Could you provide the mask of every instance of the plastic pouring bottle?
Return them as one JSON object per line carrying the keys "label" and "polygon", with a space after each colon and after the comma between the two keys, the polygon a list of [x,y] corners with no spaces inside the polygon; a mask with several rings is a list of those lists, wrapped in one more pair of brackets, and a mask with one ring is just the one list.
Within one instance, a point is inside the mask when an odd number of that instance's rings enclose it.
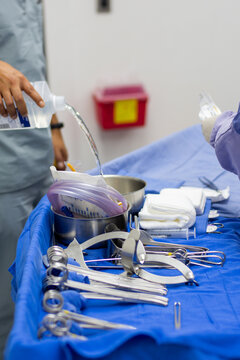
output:
{"label": "plastic pouring bottle", "polygon": [[221,111],[218,106],[217,106],[209,95],[203,91],[200,94],[200,108],[199,117],[201,121],[202,131],[203,134],[207,142],[210,142],[211,133],[217,118],[221,113]]}
{"label": "plastic pouring bottle", "polygon": [[6,117],[0,116],[0,130],[30,129],[35,128],[47,128],[50,124],[52,116],[55,112],[64,110],[66,106],[64,96],[57,96],[51,93],[47,83],[43,81],[31,83],[43,99],[45,103],[45,107],[41,108],[24,92],[23,93],[24,100],[25,100],[28,112],[28,117],[22,117],[18,110],[16,109],[18,115],[16,119],[12,119],[10,116]]}

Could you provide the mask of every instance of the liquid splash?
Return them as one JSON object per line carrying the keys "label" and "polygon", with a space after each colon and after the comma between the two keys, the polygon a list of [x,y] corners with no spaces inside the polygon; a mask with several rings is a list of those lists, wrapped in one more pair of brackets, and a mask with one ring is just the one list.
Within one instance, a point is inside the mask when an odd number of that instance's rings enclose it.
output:
{"label": "liquid splash", "polygon": [[101,164],[97,147],[93,138],[87,126],[84,121],[80,115],[74,108],[74,107],[68,104],[66,104],[66,108],[73,116],[77,121],[79,125],[83,131],[87,138],[94,156],[98,167],[99,169],[100,175],[103,175],[102,167]]}

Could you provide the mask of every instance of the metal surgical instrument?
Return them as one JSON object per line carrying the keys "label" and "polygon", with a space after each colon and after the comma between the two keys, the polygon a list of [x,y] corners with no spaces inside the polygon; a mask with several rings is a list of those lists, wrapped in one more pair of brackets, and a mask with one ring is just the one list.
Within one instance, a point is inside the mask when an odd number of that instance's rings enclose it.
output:
{"label": "metal surgical instrument", "polygon": [[[211,266],[206,265],[202,264],[204,263],[214,265],[219,265],[223,266],[226,257],[224,252],[218,251],[209,251],[208,248],[189,245],[177,244],[169,243],[165,243],[153,240],[151,237],[147,236],[143,239],[143,243],[145,246],[146,253],[165,254],[174,257],[188,265],[189,264],[199,265],[209,267]],[[215,226],[223,227],[223,225],[219,223],[214,223],[214,227]],[[138,226],[138,220],[136,216],[134,219],[136,226]],[[140,230],[141,234],[146,234],[146,231]],[[216,232],[216,227],[212,228],[212,232]],[[209,258],[215,259],[217,261],[210,261]],[[145,261],[145,265],[148,263]],[[199,260],[199,263],[195,262]]]}
{"label": "metal surgical instrument", "polygon": [[221,234],[221,232],[216,230],[220,229],[218,228],[223,228],[224,226],[223,224],[219,223],[211,223],[207,225],[207,227],[206,232],[209,233],[216,233]]}
{"label": "metal surgical instrument", "polygon": [[87,337],[70,332],[70,329],[72,325],[72,322],[61,314],[60,313],[58,314],[47,314],[42,320],[41,326],[39,327],[38,332],[37,334],[38,338],[42,338],[45,334],[49,336],[53,335],[59,337],[66,336],[70,336],[76,338],[74,339],[83,340],[87,340]]}
{"label": "metal surgical instrument", "polygon": [[180,329],[181,325],[181,303],[179,302],[175,302],[174,305],[174,321],[175,329]]}
{"label": "metal surgical instrument", "polygon": [[[136,329],[133,327],[128,325],[111,322],[99,319],[63,309],[63,297],[58,291],[54,290],[50,290],[45,292],[42,303],[43,305],[43,309],[48,312],[54,314],[60,314],[67,319],[80,323],[81,327],[101,329],[107,330],[110,329]],[[57,302],[53,303],[55,299]]]}
{"label": "metal surgical instrument", "polygon": [[[139,230],[140,232],[140,239],[145,247],[149,245],[155,245],[162,249],[162,250],[166,249],[170,249],[172,250],[168,250],[172,252],[181,248],[186,249],[190,251],[206,251],[209,249],[205,247],[204,247],[189,245],[178,244],[162,242],[154,240],[153,239],[152,237],[147,231],[140,229],[138,217],[135,214],[134,219],[135,229]],[[132,221],[132,217],[130,214],[130,229],[134,229]]]}
{"label": "metal surgical instrument", "polygon": [[204,176],[199,176],[198,178],[202,184],[211,189],[216,191],[220,191],[218,187],[215,184],[215,183]]}
{"label": "metal surgical instrument", "polygon": [[[121,251],[121,258],[125,244],[127,243],[129,248],[126,252],[132,254],[128,256],[132,258],[132,262],[135,255],[138,263],[143,264],[143,262],[150,263],[165,264],[170,265],[179,270],[184,276],[160,276],[149,273],[140,267],[135,264],[132,269],[129,273],[138,275],[141,278],[148,281],[160,284],[177,284],[187,282],[193,282],[194,276],[191,270],[185,265],[176,259],[172,259],[166,256],[162,255],[146,255],[146,253],[143,244],[140,240],[140,231],[135,229],[130,231],[130,233],[118,231],[109,233],[102,234],[95,237],[80,244],[76,241],[69,244],[68,248],[64,250],[69,256],[75,258],[77,262],[81,262],[79,247],[84,250],[93,245],[102,241],[113,239],[124,239]],[[122,261],[122,264],[125,270],[125,261]]]}
{"label": "metal surgical instrument", "polygon": [[[138,292],[124,291],[101,285],[89,284],[71,280],[68,279],[68,271],[66,265],[60,263],[56,263],[47,269],[47,275],[43,282],[43,287],[45,290],[54,289],[58,289],[62,290],[66,288],[70,288],[75,289],[82,291],[100,294],[100,295],[104,295],[104,299],[108,299],[113,300],[129,302],[136,303],[145,303],[161,305],[168,305],[168,299],[162,296]],[[87,294],[83,295],[87,298]],[[90,296],[93,298],[93,295]],[[58,273],[58,275],[55,274]]]}
{"label": "metal surgical instrument", "polygon": [[[220,251],[208,251],[204,253],[200,252],[197,252],[187,253],[186,257],[187,261],[189,261],[190,264],[198,265],[208,267],[212,267],[203,264],[216,265],[224,266],[223,265],[225,261],[226,257],[226,256],[224,252]],[[196,262],[197,260],[198,262],[198,263]]]}
{"label": "metal surgical instrument", "polygon": [[[68,271],[72,271],[86,276],[90,279],[92,284],[99,283],[103,283],[112,287],[116,287],[133,291],[148,292],[148,293],[166,295],[167,291],[165,287],[161,285],[157,285],[138,278],[129,277],[125,277],[117,274],[105,273],[89,269],[84,259],[82,251],[80,246],[78,246],[78,261],[81,267],[73,265],[67,263],[67,256],[63,249],[57,246],[49,248],[47,254],[48,254],[49,264],[52,265],[56,262],[52,261],[55,259],[67,266]],[[80,244],[75,244],[76,240],[71,243],[74,247]]]}
{"label": "metal surgical instrument", "polygon": [[211,267],[211,265],[218,265],[223,266],[224,262],[225,262],[226,256],[224,252],[218,251],[209,251],[209,250],[205,252],[188,252],[186,249],[180,248],[171,252],[158,251],[158,249],[153,247],[151,249],[151,246],[147,252],[148,253],[152,253],[163,254],[165,253],[167,255],[177,259],[183,262],[187,265],[197,265],[205,267]]}
{"label": "metal surgical instrument", "polygon": [[[162,276],[153,274],[139,267],[137,263],[134,262],[135,251],[134,250],[138,244],[140,240],[140,234],[139,230],[135,229],[130,231],[128,238],[124,241],[121,254],[122,258],[121,262],[126,272],[132,274],[134,273],[140,277],[146,280],[158,283],[165,284],[176,284],[189,282],[193,282],[197,284],[194,279],[194,274],[186,265],[179,261],[173,258],[164,255],[154,254],[150,254],[144,253],[144,258],[147,263],[161,264],[165,264],[170,265],[180,271],[184,275],[176,276]],[[144,246],[142,251],[145,251]],[[141,263],[141,259],[139,262]]]}

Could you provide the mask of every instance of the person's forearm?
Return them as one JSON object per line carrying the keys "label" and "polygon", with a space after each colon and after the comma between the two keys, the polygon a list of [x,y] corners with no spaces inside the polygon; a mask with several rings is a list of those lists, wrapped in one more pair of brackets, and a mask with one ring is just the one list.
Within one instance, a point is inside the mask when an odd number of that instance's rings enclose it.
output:
{"label": "person's forearm", "polygon": [[51,130],[60,129],[63,127],[63,123],[59,122],[57,117],[54,113],[51,120]]}
{"label": "person's forearm", "polygon": [[54,151],[55,161],[54,160],[55,165],[58,170],[64,170],[65,166],[64,161],[67,161],[68,157],[67,149],[66,148],[63,139],[61,131],[61,127],[63,127],[63,124],[58,122],[58,117],[54,114],[52,117],[51,124],[51,128],[53,147]]}

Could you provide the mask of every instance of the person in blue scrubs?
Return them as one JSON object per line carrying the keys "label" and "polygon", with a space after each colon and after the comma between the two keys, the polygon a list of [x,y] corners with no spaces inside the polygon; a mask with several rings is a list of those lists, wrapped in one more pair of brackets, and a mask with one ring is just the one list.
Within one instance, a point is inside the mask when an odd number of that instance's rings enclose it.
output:
{"label": "person in blue scrubs", "polygon": [[[55,161],[58,169],[64,169],[64,162],[67,158],[67,152],[60,129],[56,128],[51,131],[49,128],[40,129],[0,131],[0,262],[1,284],[0,307],[0,357],[1,359],[8,334],[12,326],[14,307],[10,294],[11,284],[11,276],[8,269],[14,260],[17,242],[19,236],[31,211],[46,192],[52,181],[49,169],[50,165]],[[0,112],[3,116],[9,113],[12,118],[17,117],[13,103],[13,98],[23,116],[27,111],[22,96],[22,91],[27,92],[40,107],[44,106],[41,98],[34,90],[29,82],[46,80],[46,68],[43,46],[42,15],[42,5],[40,0],[2,0],[0,10]],[[54,115],[51,123],[56,123],[58,119]],[[6,104],[6,109],[3,105],[3,98]]]}

